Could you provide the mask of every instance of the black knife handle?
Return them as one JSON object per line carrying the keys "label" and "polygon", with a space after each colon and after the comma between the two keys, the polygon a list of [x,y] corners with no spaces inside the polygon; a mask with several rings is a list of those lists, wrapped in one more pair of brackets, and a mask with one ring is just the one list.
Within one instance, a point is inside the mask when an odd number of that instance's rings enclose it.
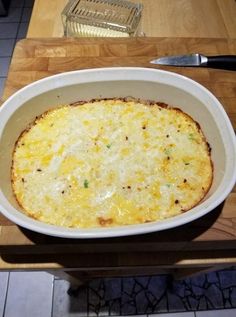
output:
{"label": "black knife handle", "polygon": [[236,71],[236,55],[222,55],[218,56],[207,56],[207,67],[223,69]]}

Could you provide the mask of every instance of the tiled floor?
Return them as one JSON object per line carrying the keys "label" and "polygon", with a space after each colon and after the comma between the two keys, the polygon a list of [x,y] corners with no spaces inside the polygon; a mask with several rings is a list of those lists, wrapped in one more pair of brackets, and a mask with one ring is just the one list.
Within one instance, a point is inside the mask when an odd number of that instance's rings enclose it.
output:
{"label": "tiled floor", "polygon": [[4,317],[14,317],[18,316],[31,317],[31,316],[38,317],[50,317],[51,315],[52,300],[53,284],[53,276],[46,273],[38,272],[29,273],[27,272],[11,272],[9,280],[7,294],[4,310]]}
{"label": "tiled floor", "polygon": [[[196,278],[187,279],[170,283],[170,277],[165,275],[161,276],[131,278],[97,279],[89,283],[86,287],[75,290],[70,290],[70,296],[67,292],[70,286],[68,282],[58,279],[54,279],[50,274],[42,272],[0,272],[0,317],[65,317],[122,316],[183,317],[231,317],[236,316],[236,294],[236,269],[231,269],[214,273],[200,275]],[[26,34],[34,0],[11,0],[11,5],[8,17],[0,17],[0,98],[3,88],[13,50],[17,40],[24,38]]]}
{"label": "tiled floor", "polygon": [[198,312],[200,317],[205,310],[213,310],[218,309],[221,313],[223,309],[232,308],[236,308],[236,271],[232,268],[227,270],[203,274],[197,277],[188,278],[177,281],[173,281],[170,275],[165,275],[133,277],[97,279],[92,281],[84,288],[70,292],[70,297],[65,297],[66,290],[69,288],[69,284],[62,280],[55,280],[54,285],[53,312],[52,317],[74,316],[75,311],[77,316],[84,316],[85,311],[89,316],[116,316],[139,315],[151,315],[165,313],[171,313]]}
{"label": "tiled floor", "polygon": [[30,18],[34,1],[35,0],[11,0],[10,6],[9,13],[7,17],[0,17],[0,97],[1,97],[5,81],[6,75],[7,77],[8,68],[14,47],[17,41],[25,37],[27,32],[28,25]]}
{"label": "tiled floor", "polygon": [[[43,272],[0,272],[0,317],[80,317],[92,317],[96,316],[103,317],[107,316],[172,317],[231,317],[236,316],[236,271],[232,269],[222,271],[200,275],[200,276],[170,283],[169,276],[163,275],[156,276],[97,279],[92,281],[85,286],[77,289],[70,289],[70,284],[64,280],[58,279],[54,279],[50,274]],[[231,309],[224,308],[231,307]]]}

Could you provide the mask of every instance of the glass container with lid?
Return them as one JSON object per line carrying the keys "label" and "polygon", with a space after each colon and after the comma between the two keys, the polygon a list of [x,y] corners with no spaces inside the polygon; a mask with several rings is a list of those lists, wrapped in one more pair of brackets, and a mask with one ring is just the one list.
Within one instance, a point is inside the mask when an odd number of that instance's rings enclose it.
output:
{"label": "glass container with lid", "polygon": [[143,6],[140,4],[124,0],[70,0],[62,12],[62,20],[64,28],[64,36],[81,37],[128,37],[137,35],[138,27],[141,18],[141,14]]}

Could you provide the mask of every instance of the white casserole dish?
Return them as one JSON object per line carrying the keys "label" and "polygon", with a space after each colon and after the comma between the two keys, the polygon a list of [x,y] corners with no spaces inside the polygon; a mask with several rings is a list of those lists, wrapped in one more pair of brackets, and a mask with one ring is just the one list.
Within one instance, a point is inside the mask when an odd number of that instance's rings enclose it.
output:
{"label": "white casserole dish", "polygon": [[[40,80],[29,85],[20,90],[8,99],[2,106],[0,110],[0,211],[8,218],[17,224],[30,230],[54,236],[70,238],[92,238],[111,237],[146,233],[176,227],[190,222],[210,212],[224,200],[233,188],[236,178],[236,145],[234,131],[227,115],[219,101],[205,88],[192,80],[177,74],[159,70],[140,68],[122,67],[124,68],[109,68],[91,69],[64,73]],[[204,200],[189,211],[173,218],[157,222],[111,228],[81,229],[69,229],[46,224],[32,219],[21,212],[12,192],[10,174],[12,153],[15,142],[20,134],[34,118],[47,110],[54,108],[62,104],[74,102],[80,100],[89,100],[94,98],[123,97],[127,96],[163,102],[173,106],[178,107],[191,116],[199,123],[212,149],[212,158],[214,166],[214,179],[210,190]]]}

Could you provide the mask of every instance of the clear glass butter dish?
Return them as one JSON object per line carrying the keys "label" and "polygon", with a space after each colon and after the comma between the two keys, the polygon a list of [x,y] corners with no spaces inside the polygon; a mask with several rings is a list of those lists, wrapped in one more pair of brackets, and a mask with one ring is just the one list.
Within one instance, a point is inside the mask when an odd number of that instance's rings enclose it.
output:
{"label": "clear glass butter dish", "polygon": [[81,37],[128,37],[137,35],[138,28],[141,17],[142,8],[143,8],[142,4],[132,2],[124,0],[70,0],[62,12],[62,20],[64,28],[64,36]]}

